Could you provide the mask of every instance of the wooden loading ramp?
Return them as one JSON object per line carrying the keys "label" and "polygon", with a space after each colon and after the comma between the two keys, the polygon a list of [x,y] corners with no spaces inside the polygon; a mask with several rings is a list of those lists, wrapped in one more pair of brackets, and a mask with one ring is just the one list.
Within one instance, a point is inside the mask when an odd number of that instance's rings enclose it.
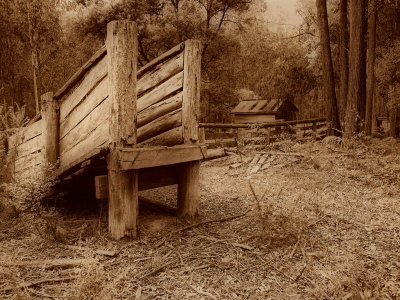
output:
{"label": "wooden loading ramp", "polygon": [[112,238],[119,239],[126,236],[137,237],[138,207],[138,191],[146,189],[174,184],[178,184],[178,216],[192,216],[197,214],[199,193],[199,161],[206,157],[206,146],[199,141],[198,119],[199,115],[201,56],[201,43],[195,40],[188,40],[176,46],[137,70],[138,53],[137,30],[136,23],[127,21],[113,21],[108,24],[106,44],[83,66],[70,79],[57,93],[45,93],[41,98],[41,120],[23,128],[9,138],[9,148],[14,154],[13,178],[28,176],[33,171],[49,165],[57,166],[52,175],[64,180],[74,174],[88,170],[94,166],[107,171],[109,196],[109,228]]}

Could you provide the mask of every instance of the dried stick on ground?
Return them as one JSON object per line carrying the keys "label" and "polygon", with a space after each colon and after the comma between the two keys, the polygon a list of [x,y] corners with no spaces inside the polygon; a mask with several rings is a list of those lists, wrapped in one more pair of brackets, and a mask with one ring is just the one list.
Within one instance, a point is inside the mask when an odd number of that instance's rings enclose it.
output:
{"label": "dried stick on ground", "polygon": [[40,280],[32,282],[28,282],[18,285],[19,286],[8,287],[0,289],[0,292],[13,291],[11,290],[17,289],[31,287],[39,285],[44,283],[63,282],[71,281],[76,279],[76,277],[67,277],[63,278],[52,278]]}
{"label": "dried stick on ground", "polygon": [[157,248],[164,244],[167,238],[174,234],[188,230],[202,225],[212,223],[219,222],[223,222],[239,218],[244,216],[248,214],[251,210],[251,208],[250,208],[245,211],[245,212],[240,214],[222,218],[216,219],[207,220],[188,225],[171,232],[163,239],[158,243],[154,247]]}

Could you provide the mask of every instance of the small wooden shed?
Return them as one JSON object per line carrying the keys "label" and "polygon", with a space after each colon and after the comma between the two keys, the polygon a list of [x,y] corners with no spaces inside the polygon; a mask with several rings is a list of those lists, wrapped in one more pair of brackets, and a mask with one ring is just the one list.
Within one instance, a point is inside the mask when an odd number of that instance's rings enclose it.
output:
{"label": "small wooden shed", "polygon": [[256,99],[249,100],[244,100],[239,103],[231,112],[234,116],[234,123],[258,123],[271,122],[279,120],[286,120],[288,121],[296,119],[296,112],[298,112],[298,109],[291,100],[287,99],[274,99],[270,100]]}

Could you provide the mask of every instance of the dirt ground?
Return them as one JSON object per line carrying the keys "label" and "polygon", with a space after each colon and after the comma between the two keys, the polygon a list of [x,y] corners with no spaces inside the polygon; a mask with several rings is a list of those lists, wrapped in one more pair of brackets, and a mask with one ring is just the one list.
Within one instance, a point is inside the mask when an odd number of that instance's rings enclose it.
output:
{"label": "dirt ground", "polygon": [[[351,149],[343,147],[334,139],[298,144],[294,142],[280,143],[263,150],[264,167],[255,170],[257,152],[252,152],[230,156],[202,163],[200,216],[195,220],[181,220],[169,214],[144,208],[140,212],[140,231],[138,240],[113,241],[108,237],[106,214],[103,209],[94,211],[90,214],[50,209],[43,210],[41,218],[29,213],[20,213],[17,218],[0,222],[0,297],[6,299],[335,299],[400,299],[400,141],[388,139],[366,139],[358,146]],[[146,191],[143,196],[175,205],[176,187],[169,187],[154,191]],[[187,224],[195,224],[208,220],[214,221],[187,228]]]}

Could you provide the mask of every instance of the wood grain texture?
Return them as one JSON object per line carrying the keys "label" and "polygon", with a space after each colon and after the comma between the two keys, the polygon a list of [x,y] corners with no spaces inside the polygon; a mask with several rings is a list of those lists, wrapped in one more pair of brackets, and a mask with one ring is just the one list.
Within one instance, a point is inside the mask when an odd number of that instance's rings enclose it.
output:
{"label": "wood grain texture", "polygon": [[76,83],[80,81],[87,71],[91,69],[93,66],[95,64],[102,58],[106,55],[106,47],[104,44],[88,61],[88,62],[83,65],[60,89],[55,93],[54,98],[58,100],[62,98]]}
{"label": "wood grain texture", "polygon": [[106,100],[109,94],[108,89],[108,77],[104,77],[94,90],[89,93],[84,101],[66,117],[60,124],[60,139],[64,138],[68,133],[72,130],[90,114],[100,105]]}
{"label": "wood grain texture", "polygon": [[183,97],[182,116],[183,135],[185,143],[192,144],[197,144],[199,139],[198,130],[198,125],[200,110],[200,90],[201,68],[201,41],[189,40],[185,42],[184,59]]}
{"label": "wood grain texture", "polygon": [[137,105],[137,111],[138,113],[144,110],[152,105],[157,103],[164,99],[173,93],[175,93],[181,89],[182,89],[183,72],[180,72],[158,86],[149,92],[138,98]]}
{"label": "wood grain texture", "polygon": [[181,117],[182,119],[182,109],[177,109],[179,110],[174,111],[156,119],[153,121],[141,127],[137,131],[137,141],[140,142],[144,141],[162,133],[171,129],[181,126],[182,122]]}
{"label": "wood grain texture", "polygon": [[11,149],[16,147],[14,146],[17,146],[29,141],[32,139],[36,138],[37,136],[41,135],[42,131],[42,120],[40,120],[36,122],[26,127],[25,127],[18,129],[18,132],[8,138],[8,148]]}
{"label": "wood grain texture", "polygon": [[155,87],[169,78],[183,70],[183,54],[182,52],[177,55],[169,59],[163,63],[157,65],[152,69],[148,72],[143,75],[138,81],[137,86],[137,93],[139,96]]}
{"label": "wood grain texture", "polygon": [[160,64],[165,61],[181,52],[184,48],[186,44],[182,43],[174,47],[169,50],[163,54],[154,59],[141,68],[140,69],[137,73],[137,77],[140,78],[147,72],[148,72],[152,69],[157,65]]}
{"label": "wood grain texture", "polygon": [[44,163],[48,165],[56,165],[58,160],[59,154],[59,104],[53,96],[53,92],[49,92],[42,95],[41,100],[42,131],[42,135],[43,155]]}
{"label": "wood grain texture", "polygon": [[73,147],[66,151],[60,152],[60,168],[64,168],[65,166],[69,165],[74,162],[80,157],[85,156],[86,153],[90,153],[97,148],[103,147],[103,146],[107,145],[109,141],[109,137],[108,133],[109,123],[107,118],[97,127],[86,136],[81,138],[81,141]]}
{"label": "wood grain texture", "polygon": [[146,109],[138,113],[138,128],[139,128],[164,115],[174,111],[182,107],[182,94],[181,92],[153,105]]}
{"label": "wood grain texture", "polygon": [[44,159],[43,155],[41,151],[36,151],[27,156],[26,156],[15,161],[15,172],[17,173],[25,170],[35,166],[39,164],[42,164]]}
{"label": "wood grain texture", "polygon": [[185,217],[183,216],[193,217],[198,214],[199,190],[199,177],[200,161],[191,161],[193,162],[188,162],[181,165],[181,169],[179,175],[178,182],[178,216]]}
{"label": "wood grain texture", "polygon": [[84,119],[79,123],[70,131],[64,137],[60,139],[60,151],[61,155],[74,147],[78,144],[82,142],[91,135],[93,131],[97,130],[101,125],[102,131],[103,136],[104,134],[104,140],[108,140],[109,132],[109,124],[108,124],[111,101],[109,98],[107,98],[99,105]]}
{"label": "wood grain texture", "polygon": [[133,144],[136,144],[136,133],[137,115],[136,111],[137,87],[137,28],[135,23],[120,21],[113,21],[107,25],[107,33],[108,73],[111,103],[110,129],[111,141],[117,146],[124,146],[129,138]]}
{"label": "wood grain texture", "polygon": [[137,149],[121,149],[118,156],[119,164],[122,170],[140,169],[160,166],[171,165],[191,161],[204,159],[206,157],[202,154],[206,151],[206,146],[196,146],[192,145],[188,146],[182,145],[181,146],[171,147],[135,148]]}
{"label": "wood grain texture", "polygon": [[183,144],[182,126],[180,126],[164,132],[151,138],[137,144],[138,147],[142,147],[161,146],[173,146]]}
{"label": "wood grain texture", "polygon": [[[126,172],[122,172],[118,163],[118,153],[115,147],[131,147],[136,145],[137,141],[137,110],[136,106],[137,100],[137,63],[138,51],[137,28],[136,23],[125,21],[112,21],[107,26],[107,36],[106,47],[107,45],[109,89],[111,104],[109,129],[111,144],[110,152],[107,157],[107,162],[109,189],[109,228],[112,238],[119,239],[125,236],[136,237],[137,233],[138,211],[138,172],[134,170]],[[129,139],[132,145],[128,144]]]}
{"label": "wood grain texture", "polygon": [[29,155],[34,152],[36,152],[40,150],[42,150],[43,146],[42,142],[42,138],[41,134],[30,140],[20,145],[15,149],[16,148],[14,148],[8,151],[11,152],[15,151],[15,155],[16,159],[19,159]]}
{"label": "wood grain texture", "polygon": [[107,75],[107,66],[108,60],[106,55],[91,68],[85,75],[80,83],[67,95],[63,98],[60,104],[60,121],[63,122],[66,117],[75,109],[79,109],[79,105],[84,102],[86,98],[91,92]]}

